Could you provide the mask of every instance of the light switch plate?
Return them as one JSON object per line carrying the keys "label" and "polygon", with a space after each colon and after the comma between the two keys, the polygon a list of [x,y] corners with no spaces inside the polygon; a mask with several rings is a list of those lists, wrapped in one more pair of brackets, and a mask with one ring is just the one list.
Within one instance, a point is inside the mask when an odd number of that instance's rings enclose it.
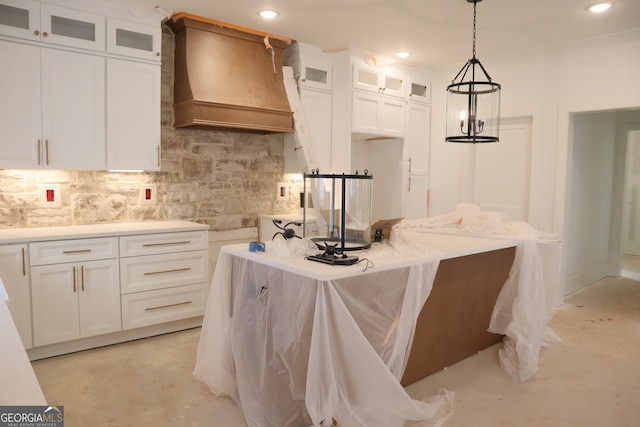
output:
{"label": "light switch plate", "polygon": [[61,206],[62,195],[61,192],[61,184],[39,184],[38,187],[38,202],[41,207],[46,207],[57,208]]}

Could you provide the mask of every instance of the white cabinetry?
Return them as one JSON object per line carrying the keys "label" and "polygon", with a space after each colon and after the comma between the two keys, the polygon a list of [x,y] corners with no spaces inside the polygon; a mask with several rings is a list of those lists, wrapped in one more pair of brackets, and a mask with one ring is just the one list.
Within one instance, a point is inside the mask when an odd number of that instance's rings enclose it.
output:
{"label": "white cabinetry", "polygon": [[0,167],[21,169],[38,167],[42,160],[41,84],[40,48],[0,40],[0,62],[2,66],[0,70],[0,124]]}
{"label": "white cabinetry", "polygon": [[[430,70],[396,64],[394,59],[371,60],[371,56],[354,51],[327,53],[307,45],[296,43],[289,49],[288,65],[292,65],[297,75],[302,104],[322,171],[328,173],[352,173],[366,169],[374,175],[374,220],[394,216],[415,218],[427,216],[430,125]],[[326,97],[310,93],[330,85],[332,90],[325,89]],[[330,123],[325,119],[329,110],[331,115]],[[331,108],[327,107],[330,98]]]}
{"label": "white cabinetry", "polygon": [[406,102],[398,99],[367,93],[354,92],[352,103],[352,131],[355,133],[368,134],[377,136],[400,137],[404,137],[405,115]]}
{"label": "white cabinetry", "polygon": [[140,20],[158,22],[158,26],[129,21],[106,14],[118,11],[129,17],[131,11],[107,2],[90,4],[73,0],[51,0],[52,4],[29,0],[0,0],[0,59],[4,65],[0,69],[0,88],[3,94],[0,104],[0,168],[41,168],[79,170],[125,169],[130,170],[158,170],[160,154],[160,66],[161,32],[158,18],[141,15]]}
{"label": "white cabinetry", "polygon": [[120,263],[123,328],[130,329],[202,315],[204,311],[208,286],[208,244],[206,232],[195,232],[173,233],[137,236],[125,236],[120,238]]}
{"label": "white cabinetry", "polygon": [[121,330],[120,297],[118,269],[118,246],[116,237],[84,239],[32,243],[30,247],[33,316],[34,346],[40,346],[113,332]]}
{"label": "white cabinetry", "polygon": [[33,347],[31,313],[31,298],[28,261],[28,253],[26,244],[9,244],[7,245],[0,245],[0,277],[8,294],[9,298],[7,304],[23,344],[26,349]]}
{"label": "white cabinetry", "polygon": [[403,200],[403,217],[408,219],[423,218],[427,216],[428,202],[428,180],[430,128],[430,105],[414,102],[407,102],[407,128],[404,151],[404,160],[406,164],[405,175],[405,190]]}
{"label": "white cabinetry", "polygon": [[41,52],[42,58],[42,148],[41,165],[52,169],[105,169],[105,58],[79,53],[43,48]]}
{"label": "white cabinetry", "polygon": [[114,18],[108,18],[107,25],[107,52],[130,57],[134,57],[152,61],[159,62],[161,54],[161,27],[146,25]]}
{"label": "white cabinetry", "polygon": [[104,85],[105,79],[104,58],[96,56],[26,45],[0,40],[0,54],[5,65],[0,73],[0,90],[4,91],[0,103],[2,122],[0,129],[0,167],[11,168],[102,169],[105,164],[105,146]]}
{"label": "white cabinetry", "polygon": [[105,44],[105,18],[99,15],[46,3],[42,3],[30,0],[0,0],[0,34],[35,41],[62,46],[94,50],[104,50]]}
{"label": "white cabinetry", "polygon": [[160,85],[160,66],[153,64],[140,63],[111,58],[107,58],[107,169],[114,170],[160,170],[160,93],[157,89]]}
{"label": "white cabinetry", "polygon": [[400,98],[404,98],[406,93],[406,78],[400,70],[387,70],[368,65],[358,62],[354,62],[352,76],[353,88],[382,94],[390,96],[395,96]]}

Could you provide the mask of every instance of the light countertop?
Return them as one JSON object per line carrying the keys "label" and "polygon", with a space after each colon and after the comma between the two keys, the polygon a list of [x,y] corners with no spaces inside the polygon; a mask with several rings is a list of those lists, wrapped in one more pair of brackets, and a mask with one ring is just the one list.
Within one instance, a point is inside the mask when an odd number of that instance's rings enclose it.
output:
{"label": "light countertop", "polygon": [[101,237],[115,234],[120,235],[149,234],[163,232],[192,231],[209,230],[208,225],[186,221],[176,220],[170,221],[150,221],[92,224],[49,227],[40,227],[0,229],[0,244],[7,243],[23,243],[41,240],[57,240],[79,238],[88,238]]}

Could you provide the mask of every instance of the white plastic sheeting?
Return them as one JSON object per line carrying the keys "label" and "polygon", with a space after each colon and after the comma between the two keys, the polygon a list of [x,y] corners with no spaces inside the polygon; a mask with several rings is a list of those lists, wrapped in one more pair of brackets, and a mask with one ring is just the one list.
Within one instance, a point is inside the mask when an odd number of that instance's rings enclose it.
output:
{"label": "white plastic sheeting", "polygon": [[399,251],[388,245],[379,245],[359,255],[368,259],[373,267],[366,270],[364,263],[343,268],[306,261],[301,257],[288,257],[282,247],[266,253],[249,253],[244,245],[223,246],[216,266],[198,350],[195,377],[207,384],[215,395],[229,395],[241,408],[249,427],[285,427],[330,426],[335,419],[343,427],[392,427],[441,425],[451,413],[452,393],[443,389],[428,401],[418,401],[411,398],[400,384],[412,342],[417,317],[431,290],[439,262],[439,250],[432,248],[416,256]]}
{"label": "white plastic sheeting", "polygon": [[533,376],[537,370],[541,349],[548,342],[555,342],[560,340],[553,332],[548,325],[555,311],[555,296],[559,282],[561,247],[559,242],[550,240],[548,234],[538,232],[526,222],[512,220],[504,214],[492,211],[482,211],[476,204],[460,204],[452,213],[423,219],[404,221],[397,223],[393,230],[396,240],[408,233],[410,237],[403,237],[402,242],[419,241],[414,232],[430,232],[472,235],[516,240],[518,244],[515,258],[509,277],[502,290],[496,303],[488,331],[506,335],[499,356],[501,365],[510,377],[523,382]]}

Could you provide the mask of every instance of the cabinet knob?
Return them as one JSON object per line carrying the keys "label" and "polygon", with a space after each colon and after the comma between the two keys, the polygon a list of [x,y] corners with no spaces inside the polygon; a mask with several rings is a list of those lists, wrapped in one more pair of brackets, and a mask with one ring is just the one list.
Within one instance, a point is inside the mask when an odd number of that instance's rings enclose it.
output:
{"label": "cabinet knob", "polygon": [[35,30],[34,33],[35,36],[39,36],[40,34],[39,30]]}
{"label": "cabinet knob", "polygon": [[159,56],[162,54],[160,52],[156,52],[156,56],[160,57]]}
{"label": "cabinet knob", "polygon": [[48,32],[44,32],[42,33],[43,37],[48,37]]}

